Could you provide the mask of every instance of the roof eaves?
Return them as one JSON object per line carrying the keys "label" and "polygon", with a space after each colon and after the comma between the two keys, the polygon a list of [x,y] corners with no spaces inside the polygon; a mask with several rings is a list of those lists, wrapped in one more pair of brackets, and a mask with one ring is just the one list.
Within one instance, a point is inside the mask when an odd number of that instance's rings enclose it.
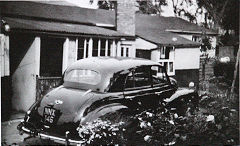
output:
{"label": "roof eaves", "polygon": [[64,31],[61,32],[57,31],[42,30],[38,30],[24,29],[20,29],[14,28],[13,30],[12,28],[10,33],[14,33],[19,32],[23,33],[38,34],[57,35],[55,36],[66,36],[83,37],[90,37],[105,38],[105,37],[110,38],[117,38],[121,39],[122,37],[127,38],[133,38],[129,36],[119,35],[111,35],[95,34],[79,33],[75,33]]}
{"label": "roof eaves", "polygon": [[151,41],[151,40],[144,37],[139,36],[141,35],[135,35],[138,37],[150,42],[159,46],[165,46],[174,47],[172,46],[177,47],[199,47],[202,45],[200,43],[194,42],[191,44],[173,44],[161,43],[157,43],[153,41]]}
{"label": "roof eaves", "polygon": [[[167,32],[180,33],[193,34],[203,34],[203,32],[201,31],[187,31],[183,30],[171,29],[166,29]],[[206,34],[211,35],[217,35],[219,34],[214,32],[208,31],[207,30]]]}

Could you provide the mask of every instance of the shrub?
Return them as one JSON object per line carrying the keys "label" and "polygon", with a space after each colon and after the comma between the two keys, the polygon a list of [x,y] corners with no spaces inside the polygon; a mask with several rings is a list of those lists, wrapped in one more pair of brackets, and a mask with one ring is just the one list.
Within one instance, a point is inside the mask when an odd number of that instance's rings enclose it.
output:
{"label": "shrub", "polygon": [[234,71],[235,67],[235,63],[236,62],[232,61],[225,63],[223,63],[218,60],[215,60],[214,65],[214,75],[217,76],[223,76],[230,80],[234,79],[233,78]]}

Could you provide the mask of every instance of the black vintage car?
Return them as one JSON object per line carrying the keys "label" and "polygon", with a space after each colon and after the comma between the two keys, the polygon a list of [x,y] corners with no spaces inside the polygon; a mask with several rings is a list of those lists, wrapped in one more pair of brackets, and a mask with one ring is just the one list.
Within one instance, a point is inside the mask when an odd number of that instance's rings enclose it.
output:
{"label": "black vintage car", "polygon": [[134,114],[145,109],[153,109],[164,105],[167,107],[176,108],[177,112],[182,111],[184,112],[186,103],[191,101],[197,105],[198,99],[198,94],[192,89],[183,88],[179,89],[175,81],[169,78],[164,68],[157,63],[152,61],[143,59],[103,57],[94,57],[80,60],[72,64],[65,72],[63,78],[63,84],[49,92],[45,96],[35,103],[32,106],[27,113],[23,122],[18,127],[19,131],[24,132],[32,136],[37,136],[44,139],[49,139],[62,143],[77,144],[82,142],[78,135],[76,128],[109,113],[113,113],[122,109],[126,109]]}

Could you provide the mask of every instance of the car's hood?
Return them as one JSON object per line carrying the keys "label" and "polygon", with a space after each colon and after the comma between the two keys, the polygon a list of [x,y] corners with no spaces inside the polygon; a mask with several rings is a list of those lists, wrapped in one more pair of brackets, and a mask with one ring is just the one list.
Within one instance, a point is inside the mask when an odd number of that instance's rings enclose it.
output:
{"label": "car's hood", "polygon": [[45,121],[46,123],[46,115],[44,114],[49,114],[54,111],[49,110],[52,108],[55,110],[54,116],[56,116],[55,123],[56,121],[59,126],[59,124],[73,122],[74,118],[79,114],[79,111],[82,105],[92,98],[95,94],[90,91],[92,90],[82,90],[70,88],[66,88],[62,86],[59,87],[53,90],[43,97],[43,98],[40,103],[38,110],[39,115],[41,115]]}

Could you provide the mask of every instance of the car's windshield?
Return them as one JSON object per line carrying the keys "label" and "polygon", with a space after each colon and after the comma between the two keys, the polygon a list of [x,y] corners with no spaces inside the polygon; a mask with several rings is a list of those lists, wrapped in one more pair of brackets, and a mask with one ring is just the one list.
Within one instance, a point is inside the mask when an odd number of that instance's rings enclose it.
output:
{"label": "car's windshield", "polygon": [[66,73],[64,79],[64,83],[65,81],[67,82],[71,82],[83,84],[96,85],[101,81],[101,77],[100,73],[97,72],[92,70],[78,69],[74,69],[76,70],[71,70],[70,72]]}

